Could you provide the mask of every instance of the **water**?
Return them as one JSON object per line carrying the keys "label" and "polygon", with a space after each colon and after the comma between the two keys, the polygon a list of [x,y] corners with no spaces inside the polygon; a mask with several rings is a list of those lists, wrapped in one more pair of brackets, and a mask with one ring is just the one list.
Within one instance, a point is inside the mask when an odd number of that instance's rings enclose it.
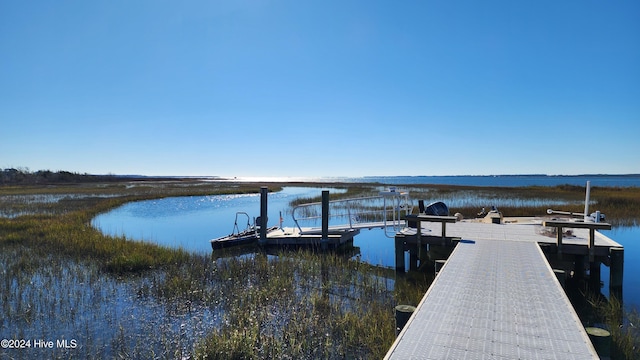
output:
{"label": "water", "polygon": [[[190,251],[205,253],[211,252],[209,240],[230,234],[233,230],[235,212],[245,212],[252,216],[258,216],[260,207],[260,195],[256,194],[178,197],[129,203],[95,218],[92,224],[109,235],[125,235],[132,238],[154,242],[165,246],[180,247]],[[624,300],[626,304],[640,304],[640,280],[630,275],[640,271],[640,264],[632,259],[640,259],[640,225],[631,227],[618,227],[604,233],[625,247],[625,255]],[[392,238],[387,237],[382,229],[363,230],[354,238],[354,246],[359,249],[359,255],[362,260],[374,265],[391,267],[395,265],[394,243]],[[289,202],[295,198],[319,196],[323,188],[285,187],[283,191],[269,194],[268,211],[269,225],[276,225],[281,211],[283,215],[283,227],[294,227],[290,214]],[[462,193],[459,198],[452,197],[444,200],[451,204],[461,203],[468,204],[469,199]],[[602,279],[608,283],[608,268],[603,266]],[[241,231],[246,225],[246,218],[239,218],[238,225]],[[543,200],[527,199],[523,201],[537,202]],[[510,205],[515,199],[505,199]],[[330,189],[331,194],[342,190]],[[608,293],[608,284],[602,290]]]}
{"label": "water", "polygon": [[[615,227],[611,230],[606,231],[602,231],[602,233],[624,246],[624,258],[623,293],[623,300],[626,305],[635,305],[636,308],[640,308],[640,279],[637,275],[640,271],[640,265],[638,261],[640,258],[640,225],[638,226],[623,226]],[[603,288],[603,294],[609,295],[608,283],[609,281],[609,268],[602,265],[602,270],[601,277],[605,284]]]}
{"label": "water", "polygon": [[[228,235],[233,232],[236,212],[246,212],[252,219],[260,214],[260,193],[254,194],[203,196],[175,197],[129,203],[94,218],[91,224],[107,234],[117,236],[124,235],[136,239],[150,241],[166,246],[177,247],[196,252],[211,252],[211,246],[209,240]],[[288,187],[282,191],[268,194],[268,225],[277,225],[280,211],[286,211],[291,200],[301,197],[321,196],[322,188]],[[283,215],[283,227],[295,226],[290,216]],[[247,224],[247,217],[238,217],[238,228],[243,231]],[[338,189],[329,189],[331,193],[345,191]]]}
{"label": "water", "polygon": [[285,182],[289,181],[322,182],[367,183],[400,184],[439,184],[446,185],[510,187],[571,185],[584,186],[590,180],[592,186],[623,187],[640,187],[640,174],[620,175],[549,175],[537,174],[535,175],[499,175],[477,176],[377,176],[355,177],[285,178],[279,178],[249,177],[232,179],[236,181],[246,181],[255,182],[266,181]]}

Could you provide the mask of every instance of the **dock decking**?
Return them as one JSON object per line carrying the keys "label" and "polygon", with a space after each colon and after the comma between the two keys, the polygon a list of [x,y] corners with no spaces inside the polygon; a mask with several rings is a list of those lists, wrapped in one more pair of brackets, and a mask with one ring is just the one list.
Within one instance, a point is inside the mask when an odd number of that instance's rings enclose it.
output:
{"label": "dock decking", "polygon": [[[446,225],[446,237],[449,242],[453,239],[521,241],[557,246],[558,239],[556,234],[548,232],[549,227],[544,227],[543,224],[546,220],[542,218],[529,218],[525,219],[511,218],[505,218],[503,223],[499,224],[483,223],[485,222],[460,221]],[[571,228],[572,234],[563,236],[562,244],[563,253],[589,255],[590,230],[584,228]],[[422,244],[439,243],[443,237],[442,224],[438,222],[431,222],[423,224],[421,234]],[[594,232],[593,254],[603,256],[607,256],[611,247],[623,247],[599,232]],[[405,229],[397,235],[406,237],[411,241],[415,241],[416,229]],[[582,223],[576,223],[577,227]],[[552,224],[554,222],[546,221]]]}
{"label": "dock decking", "polygon": [[277,229],[268,233],[263,245],[268,246],[281,246],[285,245],[296,246],[316,246],[320,247],[324,244],[331,248],[337,247],[346,243],[353,241],[353,237],[360,233],[360,229],[337,229],[339,230],[329,229],[327,232],[327,237],[323,239],[322,230],[314,228],[305,228],[299,229],[294,227],[292,228],[285,228]]}
{"label": "dock decking", "polygon": [[536,242],[488,240],[484,239],[473,242],[461,242],[456,248],[389,351],[385,359],[599,359],[581,323]]}

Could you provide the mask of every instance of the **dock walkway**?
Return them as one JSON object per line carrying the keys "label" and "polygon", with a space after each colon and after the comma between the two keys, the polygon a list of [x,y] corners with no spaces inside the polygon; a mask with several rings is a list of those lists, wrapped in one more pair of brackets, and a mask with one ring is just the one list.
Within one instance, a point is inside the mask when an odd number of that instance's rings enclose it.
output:
{"label": "dock walkway", "polygon": [[581,323],[543,254],[535,242],[517,241],[479,240],[474,242],[462,241],[456,248],[388,353],[386,359],[599,359]]}

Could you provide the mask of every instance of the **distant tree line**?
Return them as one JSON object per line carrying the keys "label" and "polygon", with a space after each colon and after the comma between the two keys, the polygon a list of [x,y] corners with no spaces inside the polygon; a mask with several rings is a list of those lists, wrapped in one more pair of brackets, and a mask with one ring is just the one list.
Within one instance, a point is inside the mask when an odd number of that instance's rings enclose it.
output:
{"label": "distant tree line", "polygon": [[31,172],[27,169],[15,168],[9,168],[5,169],[0,169],[0,185],[17,184],[22,184],[26,185],[35,184],[75,183],[86,182],[94,182],[117,181],[123,180],[123,177],[112,175],[96,175],[75,173],[67,171],[58,171],[54,172],[49,170],[42,170]]}

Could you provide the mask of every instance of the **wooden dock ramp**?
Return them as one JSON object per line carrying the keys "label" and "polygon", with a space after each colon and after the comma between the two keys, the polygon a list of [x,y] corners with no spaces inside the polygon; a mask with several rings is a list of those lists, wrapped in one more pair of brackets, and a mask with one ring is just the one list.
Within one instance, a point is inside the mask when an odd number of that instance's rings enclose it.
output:
{"label": "wooden dock ramp", "polygon": [[530,241],[509,241],[480,239],[475,241],[465,240],[458,244],[384,359],[599,359],[592,345],[584,328],[537,243]]}

